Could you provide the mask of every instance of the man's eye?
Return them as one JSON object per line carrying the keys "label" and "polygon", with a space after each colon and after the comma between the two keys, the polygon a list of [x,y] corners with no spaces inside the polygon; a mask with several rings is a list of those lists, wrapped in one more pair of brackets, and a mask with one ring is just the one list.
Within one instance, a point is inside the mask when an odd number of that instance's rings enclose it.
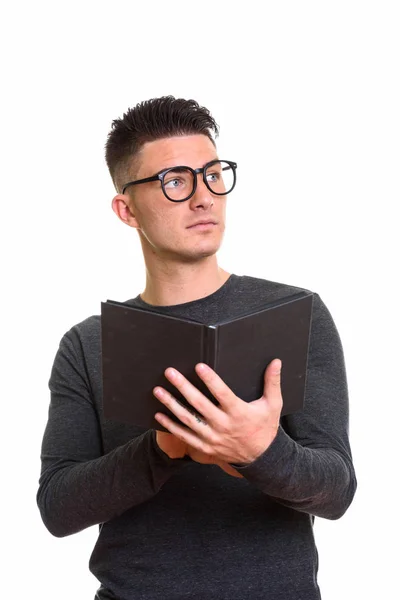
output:
{"label": "man's eye", "polygon": [[180,179],[178,178],[174,178],[172,179],[164,182],[165,187],[170,188],[176,188],[180,186],[184,182]]}
{"label": "man's eye", "polygon": [[214,183],[219,181],[220,179],[220,173],[208,173],[207,176],[207,180],[210,182]]}

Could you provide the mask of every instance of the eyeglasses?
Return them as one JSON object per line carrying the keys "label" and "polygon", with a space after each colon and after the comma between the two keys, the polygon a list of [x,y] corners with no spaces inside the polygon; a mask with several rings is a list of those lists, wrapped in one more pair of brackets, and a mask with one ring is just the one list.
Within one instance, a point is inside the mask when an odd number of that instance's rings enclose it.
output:
{"label": "eyeglasses", "polygon": [[129,182],[123,186],[122,193],[130,186],[159,180],[164,194],[169,201],[176,202],[182,202],[187,200],[195,194],[197,187],[197,174],[202,174],[204,183],[211,193],[222,196],[231,192],[235,186],[236,182],[236,173],[237,163],[230,161],[218,160],[214,160],[209,162],[201,168],[193,169],[187,166],[177,166],[163,170],[153,176],[138,180]]}

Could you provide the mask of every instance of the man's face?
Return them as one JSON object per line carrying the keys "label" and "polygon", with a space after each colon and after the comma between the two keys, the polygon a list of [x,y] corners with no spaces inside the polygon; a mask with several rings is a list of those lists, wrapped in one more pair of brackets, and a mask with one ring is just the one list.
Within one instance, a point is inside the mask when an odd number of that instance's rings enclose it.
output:
{"label": "man's face", "polygon": [[[225,227],[226,196],[219,196],[211,193],[205,185],[201,173],[197,177],[197,188],[195,194],[188,200],[181,202],[172,202],[164,196],[160,181],[149,182],[130,187],[124,196],[133,218],[127,223],[138,229],[144,252],[151,252],[167,260],[193,262],[216,253],[221,244]],[[218,158],[214,144],[204,135],[191,135],[163,139],[147,143],[143,146],[138,159],[138,167],[133,175],[135,180],[152,176],[161,170],[176,166],[188,166],[194,169],[202,167],[208,162]],[[203,227],[192,226],[202,220],[213,221],[214,225]]]}

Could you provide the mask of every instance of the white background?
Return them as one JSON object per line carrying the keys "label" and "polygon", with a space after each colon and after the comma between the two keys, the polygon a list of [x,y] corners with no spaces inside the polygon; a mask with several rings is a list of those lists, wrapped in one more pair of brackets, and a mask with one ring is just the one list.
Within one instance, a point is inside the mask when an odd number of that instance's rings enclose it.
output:
{"label": "white background", "polygon": [[324,600],[398,598],[398,439],[398,236],[399,172],[400,124],[398,3],[381,1],[225,2],[129,2],[13,2],[3,6],[1,18],[1,153],[2,363],[2,584],[10,591],[2,597],[83,600],[93,598],[97,583],[86,566],[98,531],[95,527],[65,539],[54,539],[43,526],[35,502],[40,465],[39,454],[49,401],[47,382],[60,338],[73,324],[99,311],[100,300],[130,298],[143,290],[144,270],[136,232],[122,224],[110,209],[114,192],[102,151],[112,120],[141,100],[166,94],[195,99],[210,109],[220,126],[219,157],[238,161],[238,186],[229,199],[227,230],[219,261],[226,270],[306,287],[319,293],[335,319],[345,350],[351,402],[351,439],[359,486],[354,502],[342,520],[331,522],[317,519],[315,531],[320,557],[319,580]]}

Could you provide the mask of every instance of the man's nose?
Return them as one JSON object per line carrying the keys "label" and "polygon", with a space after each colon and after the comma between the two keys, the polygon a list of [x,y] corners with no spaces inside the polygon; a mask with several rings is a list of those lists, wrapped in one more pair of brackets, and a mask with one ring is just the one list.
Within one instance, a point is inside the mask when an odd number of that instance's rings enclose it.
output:
{"label": "man's nose", "polygon": [[196,207],[200,206],[204,206],[204,208],[207,208],[214,203],[214,196],[205,184],[201,174],[197,174],[197,185],[196,190],[194,194],[190,200],[192,206]]}

